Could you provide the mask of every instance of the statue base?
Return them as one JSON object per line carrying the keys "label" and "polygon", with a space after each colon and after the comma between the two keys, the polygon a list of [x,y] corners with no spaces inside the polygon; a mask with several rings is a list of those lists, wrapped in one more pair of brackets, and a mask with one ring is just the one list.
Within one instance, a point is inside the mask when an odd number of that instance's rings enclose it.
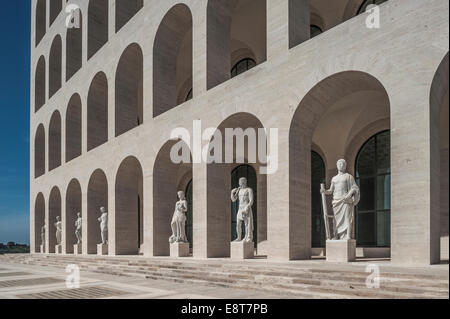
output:
{"label": "statue base", "polygon": [[62,245],[55,245],[55,254],[62,254]]}
{"label": "statue base", "polygon": [[40,245],[40,253],[43,254],[45,253],[45,246],[44,245]]}
{"label": "statue base", "polygon": [[108,244],[98,244],[97,247],[97,255],[101,256],[108,255]]}
{"label": "statue base", "polygon": [[356,261],[356,240],[327,240],[326,245],[326,262],[332,262],[343,263],[352,262]]}
{"label": "statue base", "polygon": [[74,248],[73,252],[74,250],[74,255],[81,255],[82,253],[82,245],[80,244],[74,244]]}
{"label": "statue base", "polygon": [[236,259],[240,260],[245,259],[250,259],[254,258],[254,243],[252,242],[246,242],[243,241],[239,242],[232,242],[231,245],[231,259]]}
{"label": "statue base", "polygon": [[189,243],[172,243],[174,244],[170,244],[170,257],[174,257],[178,258],[179,257],[189,257],[190,255],[190,247]]}

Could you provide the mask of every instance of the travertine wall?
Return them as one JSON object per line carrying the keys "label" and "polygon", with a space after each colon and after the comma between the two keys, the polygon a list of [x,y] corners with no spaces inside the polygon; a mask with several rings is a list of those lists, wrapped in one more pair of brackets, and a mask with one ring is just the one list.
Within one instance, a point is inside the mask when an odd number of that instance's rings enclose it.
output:
{"label": "travertine wall", "polygon": [[[66,79],[66,40],[65,15],[60,13],[36,48],[34,36],[36,0],[33,4],[30,113],[31,117],[30,196],[32,204],[42,192],[46,203],[46,220],[53,222],[54,215],[49,216],[50,192],[56,186],[61,192],[61,202],[66,204],[66,189],[71,180],[77,179],[82,188],[83,238],[83,253],[93,253],[91,246],[99,242],[97,215],[99,204],[109,208],[110,254],[117,254],[116,232],[121,226],[116,225],[116,175],[122,162],[131,155],[138,160],[143,172],[144,242],[148,243],[154,227],[160,227],[149,222],[154,220],[153,175],[157,154],[168,141],[171,128],[184,127],[192,132],[192,120],[201,119],[203,128],[217,128],[225,119],[239,112],[249,113],[265,127],[279,129],[279,169],[276,174],[267,176],[267,253],[269,259],[302,259],[310,257],[310,154],[314,116],[320,116],[334,101],[327,101],[334,89],[326,85],[316,93],[325,103],[319,113],[304,101],[310,91],[314,92],[320,82],[337,77],[343,79],[342,89],[353,93],[361,77],[370,78],[369,89],[375,82],[389,97],[392,153],[392,263],[427,264],[439,261],[439,235],[440,205],[433,205],[435,184],[441,182],[437,172],[439,149],[433,147],[434,140],[430,99],[430,91],[435,73],[448,50],[448,0],[391,0],[381,6],[381,29],[367,29],[365,25],[366,14],[356,17],[308,41],[289,49],[289,0],[267,0],[267,60],[248,72],[222,83],[223,75],[213,82],[218,85],[211,89],[207,66],[212,64],[218,67],[226,62],[211,63],[207,47],[207,1],[201,0],[146,0],[142,9],[115,33],[115,0],[109,0],[109,40],[95,55],[87,60],[87,1],[78,2],[83,13],[83,67],[50,98],[46,89],[46,104],[35,113],[35,70],[40,57],[45,56],[47,70],[45,88],[49,88],[49,58],[52,41],[59,34],[62,39],[61,79]],[[184,3],[191,9],[193,21],[193,99],[157,116],[153,117],[153,45],[158,27],[166,13],[177,3]],[[137,43],[143,54],[142,110],[144,123],[117,137],[115,127],[116,86],[117,66],[124,50],[132,43]],[[214,215],[210,207],[221,205],[229,206],[229,197],[220,201],[209,196],[210,169],[203,163],[193,165],[194,193],[194,257],[221,256],[226,249],[220,244],[215,252],[214,243],[208,243]],[[66,111],[71,95],[78,93],[82,104],[82,156],[67,162],[65,142],[61,146],[61,166],[49,172],[48,140],[50,119],[56,110],[61,114],[61,142],[66,140]],[[108,142],[87,152],[88,94],[92,80],[98,72],[105,73],[108,84]],[[40,124],[45,127],[46,174],[36,179],[34,168],[35,135]],[[95,208],[88,209],[88,184],[91,176],[98,168],[105,174],[109,190],[97,189]],[[228,215],[213,227],[230,228]],[[32,251],[36,251],[35,227],[30,226]],[[145,245],[144,254],[151,257],[154,253],[152,245]],[[34,205],[31,205],[31,224],[35,219]],[[52,250],[53,239],[47,239],[47,244]],[[65,217],[66,209],[63,203],[60,212]],[[48,224],[50,229],[49,237],[54,239],[52,226]],[[221,182],[222,188],[229,183],[229,179]],[[325,81],[332,86],[339,82]],[[294,146],[295,138],[301,143]],[[293,174],[295,166],[300,169]]]}

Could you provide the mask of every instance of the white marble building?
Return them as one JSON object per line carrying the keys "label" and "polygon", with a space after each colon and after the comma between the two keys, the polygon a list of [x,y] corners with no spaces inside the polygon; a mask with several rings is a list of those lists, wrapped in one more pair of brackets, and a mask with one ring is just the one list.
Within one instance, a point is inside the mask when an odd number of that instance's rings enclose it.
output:
{"label": "white marble building", "polygon": [[[271,260],[290,260],[307,259],[324,253],[324,235],[319,186],[336,174],[335,161],[344,157],[361,188],[361,200],[356,213],[355,236],[360,257],[390,257],[393,264],[433,264],[448,256],[448,220],[449,2],[445,0],[392,0],[386,1],[332,0],[32,0],[31,65],[30,228],[32,253],[40,253],[41,229],[46,224],[45,253],[55,253],[56,237],[54,223],[58,215],[62,221],[62,254],[74,254],[76,213],[83,215],[82,254],[96,254],[101,239],[98,219],[102,205],[108,210],[109,255],[169,256],[170,220],[178,190],[185,191],[189,205],[186,230],[194,258],[230,257],[230,243],[235,235],[235,210],[229,196],[239,177],[246,176],[256,195],[253,212],[257,254]],[[193,131],[193,120],[202,120],[202,128],[278,128],[279,167],[275,174],[265,175],[259,173],[260,163],[241,164],[173,163],[170,159],[172,129],[183,127]],[[368,28],[366,5],[379,2],[380,28]],[[80,9],[80,28],[67,28],[67,4],[77,4]]]}

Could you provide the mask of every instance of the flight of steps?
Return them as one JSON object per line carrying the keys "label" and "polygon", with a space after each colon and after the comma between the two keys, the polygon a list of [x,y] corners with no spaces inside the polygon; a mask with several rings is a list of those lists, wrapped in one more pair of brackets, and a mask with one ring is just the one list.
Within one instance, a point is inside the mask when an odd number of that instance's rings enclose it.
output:
{"label": "flight of steps", "polygon": [[165,280],[182,283],[268,291],[298,298],[443,298],[449,298],[449,280],[448,275],[391,272],[381,271],[381,284],[379,289],[370,289],[366,287],[366,280],[369,274],[361,267],[343,270],[339,265],[330,266],[319,268],[308,265],[296,265],[257,263],[214,262],[195,260],[143,259],[116,257],[67,256],[45,255],[5,255],[0,257],[0,261],[23,264],[64,268],[69,264],[76,264],[83,270],[93,272],[158,280]]}

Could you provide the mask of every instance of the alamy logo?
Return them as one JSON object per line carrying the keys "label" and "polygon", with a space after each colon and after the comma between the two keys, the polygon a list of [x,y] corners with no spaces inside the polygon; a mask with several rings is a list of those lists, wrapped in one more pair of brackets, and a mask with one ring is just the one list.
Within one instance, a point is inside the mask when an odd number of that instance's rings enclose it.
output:
{"label": "alamy logo", "polygon": [[374,264],[369,264],[366,268],[365,272],[370,273],[366,280],[366,287],[370,289],[379,289],[381,280],[380,275],[380,269],[378,265]]}
{"label": "alamy logo", "polygon": [[71,264],[66,267],[66,273],[70,274],[66,276],[66,288],[69,289],[75,289],[80,288],[80,270],[78,266],[74,264]]}
{"label": "alamy logo", "polygon": [[65,12],[68,14],[66,18],[66,23],[65,23],[67,28],[70,29],[76,28],[77,29],[81,27],[81,11],[79,6],[75,4],[68,4],[65,9]]}
{"label": "alamy logo", "polygon": [[[198,164],[203,162],[209,164],[215,163],[218,164],[229,163],[246,164],[260,164],[259,172],[264,175],[268,175],[276,173],[278,169],[278,128],[272,128],[268,130],[262,128],[249,128],[245,129],[239,128],[224,128],[224,135],[222,131],[214,128],[207,128],[202,133],[202,125],[200,120],[193,121],[193,138],[187,128],[177,128],[172,131],[170,137],[171,140],[180,140],[171,149],[170,155],[171,160],[174,164],[187,163],[193,163]],[[191,149],[192,151],[192,160],[191,157]]]}
{"label": "alamy logo", "polygon": [[378,5],[369,5],[366,10],[366,13],[368,13],[368,17],[366,19],[366,27],[369,29],[379,29],[380,27],[380,9]]}

